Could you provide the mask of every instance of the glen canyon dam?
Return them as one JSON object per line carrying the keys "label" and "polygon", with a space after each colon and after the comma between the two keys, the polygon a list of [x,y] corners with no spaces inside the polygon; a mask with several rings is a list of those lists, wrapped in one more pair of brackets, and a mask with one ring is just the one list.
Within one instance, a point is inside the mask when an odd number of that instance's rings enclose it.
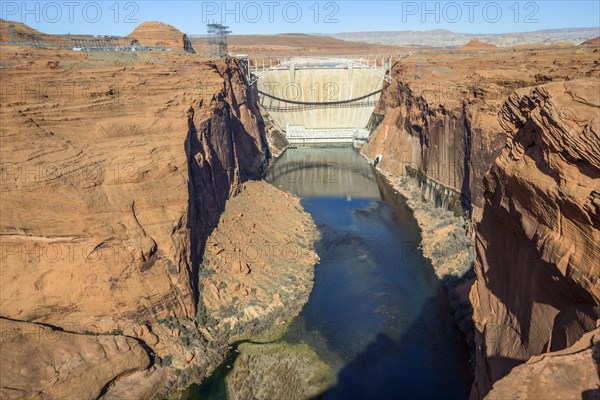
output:
{"label": "glen canyon dam", "polygon": [[266,1],[173,1],[56,2],[1,1],[0,7],[0,400],[600,400],[600,3],[595,0],[487,1]]}

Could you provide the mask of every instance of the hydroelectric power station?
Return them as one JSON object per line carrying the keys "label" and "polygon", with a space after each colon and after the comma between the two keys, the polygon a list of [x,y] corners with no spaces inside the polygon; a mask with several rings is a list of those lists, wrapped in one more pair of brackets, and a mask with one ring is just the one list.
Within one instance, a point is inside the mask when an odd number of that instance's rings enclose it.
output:
{"label": "hydroelectric power station", "polygon": [[391,82],[390,70],[392,65],[401,56],[395,55],[353,55],[349,56],[306,57],[292,56],[268,57],[250,57],[246,59],[249,83],[257,85],[260,103],[273,119],[280,129],[284,132],[289,143],[295,145],[342,143],[352,143],[358,147],[368,139],[369,131],[366,127],[381,93],[384,81]]}

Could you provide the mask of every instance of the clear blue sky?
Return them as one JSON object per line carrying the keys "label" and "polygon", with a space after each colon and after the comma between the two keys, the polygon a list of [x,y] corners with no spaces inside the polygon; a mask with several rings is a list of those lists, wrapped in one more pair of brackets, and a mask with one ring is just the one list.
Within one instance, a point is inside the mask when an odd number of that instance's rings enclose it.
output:
{"label": "clear blue sky", "polygon": [[558,28],[589,27],[600,27],[600,0],[571,1],[567,0],[521,1],[510,0],[482,1],[327,1],[303,0],[211,1],[161,1],[157,0],[129,1],[104,0],[11,1],[1,0],[1,18],[20,21],[46,33],[83,33],[124,35],[130,33],[139,22],[157,20],[170,24],[189,34],[202,34],[206,32],[205,21],[212,20],[229,25],[234,34],[266,34],[291,32],[314,33],[330,33],[354,31],[377,31],[447,29],[452,31],[466,33],[494,33],[519,32]]}

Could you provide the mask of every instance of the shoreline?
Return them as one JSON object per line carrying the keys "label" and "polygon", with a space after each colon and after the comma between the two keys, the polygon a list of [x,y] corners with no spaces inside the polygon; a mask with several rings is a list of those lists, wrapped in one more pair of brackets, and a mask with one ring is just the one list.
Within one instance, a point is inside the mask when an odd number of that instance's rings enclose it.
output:
{"label": "shoreline", "polygon": [[[466,236],[467,226],[463,217],[457,217],[452,211],[437,207],[423,197],[417,181],[407,177],[400,177],[374,166],[374,173],[378,173],[395,192],[401,196],[411,210],[420,230],[422,255],[430,261],[435,274],[442,282],[447,290],[456,323],[463,334],[468,345],[471,359],[473,358],[474,338],[474,328],[472,320],[472,306],[469,299],[469,291],[475,280],[473,265],[475,254],[474,240]],[[361,154],[372,167],[373,162],[361,150]]]}
{"label": "shoreline", "polygon": [[[470,353],[473,337],[472,332],[470,303],[468,299],[468,293],[473,280],[468,276],[474,255],[474,247],[465,234],[464,221],[462,217],[456,217],[453,212],[437,208],[432,203],[422,200],[420,189],[417,182],[407,177],[399,178],[378,168],[374,168],[374,173],[385,180],[385,184],[395,191],[406,203],[410,209],[418,225],[421,236],[421,245],[423,254],[431,263],[435,274],[442,282],[448,293],[449,299],[453,312],[453,316],[469,347]],[[202,381],[195,383],[201,386],[206,379],[210,379],[223,365],[228,359],[229,352],[234,351],[233,344],[240,344],[244,342],[264,342],[256,345],[268,344],[280,341],[284,336],[289,326],[298,315],[286,319],[281,325],[275,325],[260,331],[255,331],[240,335],[233,335],[229,337],[224,345],[225,349],[222,359],[211,371],[206,373]],[[312,289],[312,284],[303,304],[299,307],[300,311],[307,301]],[[464,237],[458,246],[447,246],[448,242],[454,243]],[[314,269],[318,263],[312,266],[312,276],[311,283],[314,284]],[[269,168],[276,160],[280,157],[274,157],[270,160]],[[225,374],[229,376],[235,368],[233,363],[230,371]],[[189,387],[184,391],[178,391],[179,395],[186,393]],[[268,315],[262,320],[270,320],[272,316]],[[361,154],[372,166],[372,161]],[[222,382],[227,387],[225,375]],[[279,155],[284,153],[286,148]],[[263,180],[268,185],[272,185]]]}
{"label": "shoreline", "polygon": [[181,398],[194,384],[200,386],[216,372],[228,358],[229,352],[234,350],[235,345],[244,342],[269,343],[282,339],[289,325],[297,316],[308,300],[314,283],[314,270],[319,258],[314,250],[314,244],[319,235],[311,216],[303,210],[297,197],[282,191],[266,181],[245,182],[240,194],[229,199],[219,224],[208,239],[200,275],[201,298],[197,320],[200,332],[214,348],[219,348],[218,362],[214,363],[202,373],[203,377],[178,388],[173,398]]}

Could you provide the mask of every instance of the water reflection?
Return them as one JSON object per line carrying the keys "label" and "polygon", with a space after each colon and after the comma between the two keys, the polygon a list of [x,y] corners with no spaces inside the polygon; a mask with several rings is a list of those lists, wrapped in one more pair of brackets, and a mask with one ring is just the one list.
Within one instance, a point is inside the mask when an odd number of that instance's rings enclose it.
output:
{"label": "water reflection", "polygon": [[465,399],[468,394],[467,352],[459,332],[454,323],[446,292],[419,249],[420,233],[411,212],[405,204],[394,197],[391,201],[382,200],[380,192],[389,200],[390,188],[378,186],[371,169],[354,149],[290,149],[273,165],[267,180],[283,189],[302,197],[302,205],[312,216],[323,234],[316,248],[322,260],[315,270],[315,285],[309,301],[286,335],[287,341],[308,343],[338,372],[338,384],[321,397],[327,399],[371,399],[422,398]]}
{"label": "water reflection", "polygon": [[[420,250],[421,240],[417,224],[409,208],[381,178],[376,180],[371,169],[353,148],[288,149],[272,166],[267,179],[276,186],[302,197],[302,204],[320,228],[322,238],[316,246],[321,260],[315,271],[314,287],[309,300],[300,315],[292,324],[284,339],[293,343],[303,342],[309,344],[337,373],[338,383],[318,398],[327,400],[440,399],[467,399],[469,390],[468,353],[464,341],[454,322],[447,293]],[[226,398],[224,378],[231,371],[223,366],[201,385],[192,387],[186,397],[196,399]]]}
{"label": "water reflection", "polygon": [[371,169],[364,159],[351,147],[338,148],[289,149],[270,169],[265,179],[281,189],[302,197],[336,197],[348,199],[356,198],[367,199],[380,199],[379,187],[373,178]]}

